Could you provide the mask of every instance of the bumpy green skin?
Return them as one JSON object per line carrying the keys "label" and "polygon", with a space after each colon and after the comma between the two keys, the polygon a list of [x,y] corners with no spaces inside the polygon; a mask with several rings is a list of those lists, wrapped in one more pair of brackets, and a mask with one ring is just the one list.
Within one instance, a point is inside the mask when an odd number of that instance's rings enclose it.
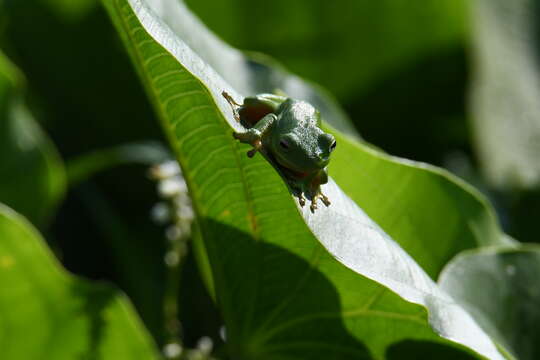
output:
{"label": "bumpy green skin", "polygon": [[311,200],[310,208],[312,212],[317,208],[317,199],[321,199],[326,206],[330,205],[328,198],[321,193],[320,185],[327,183],[328,177],[326,168],[330,159],[330,154],[336,146],[335,138],[330,134],[323,132],[320,127],[320,113],[309,103],[271,94],[262,94],[251,97],[245,98],[242,105],[236,103],[227,93],[222,93],[233,108],[234,117],[249,129],[245,132],[241,133],[236,132],[232,135],[241,142],[251,144],[254,148],[247,153],[251,158],[258,151],[264,152],[270,159],[276,163],[287,179],[289,184],[303,207],[305,203],[304,195]]}

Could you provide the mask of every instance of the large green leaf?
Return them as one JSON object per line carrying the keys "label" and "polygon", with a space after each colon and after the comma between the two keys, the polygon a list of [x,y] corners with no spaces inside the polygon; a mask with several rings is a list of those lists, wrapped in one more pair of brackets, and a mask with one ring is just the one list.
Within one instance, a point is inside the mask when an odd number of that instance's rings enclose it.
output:
{"label": "large green leaf", "polygon": [[[409,350],[413,359],[429,349],[436,353],[453,345],[462,357],[468,349],[493,359],[501,358],[492,342],[467,313],[439,288],[418,264],[331,181],[323,190],[332,200],[332,205],[313,214],[306,209],[299,209],[281,178],[261,156],[249,160],[244,153],[247,147],[236,143],[231,136],[232,128],[240,129],[221,94],[224,89],[238,99],[243,95],[279,88],[292,95],[315,103],[329,122],[347,132],[348,124],[337,106],[296,78],[248,59],[215,39],[179,1],[105,0],[105,4],[129,51],[181,165],[193,199],[207,256],[217,301],[227,327],[228,355],[235,359],[292,359],[301,356],[312,359],[363,357],[387,358],[402,357]],[[477,197],[444,176],[431,171],[427,180],[442,183],[437,189],[443,194],[446,186],[457,188],[455,193],[478,205],[479,212],[492,217],[490,211]],[[350,162],[357,162],[357,152],[364,152],[383,164],[394,161],[342,137],[348,145],[337,151]],[[479,216],[452,226],[461,231],[484,231],[491,228],[494,244],[502,241],[497,225],[476,226]],[[471,236],[463,243],[443,252],[447,258],[460,248],[477,246],[476,237]],[[417,206],[406,210],[417,213],[419,220],[424,211],[440,210]],[[399,171],[426,172],[420,166],[400,166]],[[403,186],[402,180],[396,177],[389,187]],[[438,246],[435,238],[424,242],[424,246]],[[442,266],[442,259],[429,260]],[[437,201],[438,205],[448,206],[449,202]],[[434,256],[428,251],[417,256]],[[452,211],[462,211],[458,205]]]}
{"label": "large green leaf", "polygon": [[42,238],[24,218],[5,206],[0,204],[0,281],[3,289],[0,293],[0,346],[3,359],[9,360],[38,359],[73,359],[77,358],[108,359],[157,359],[157,354],[154,345],[129,304],[123,296],[109,286],[102,284],[94,284],[66,273],[60,266],[47,248]]}
{"label": "large green leaf", "polygon": [[503,249],[499,248],[475,250],[469,251],[459,256],[448,265],[441,275],[440,281],[441,287],[451,294],[471,313],[488,333],[502,346],[519,359],[528,360],[538,359],[540,355],[540,288],[537,283],[540,276],[540,246],[530,245],[517,249]]}
{"label": "large green leaf", "polygon": [[476,63],[472,91],[472,121],[478,150],[486,175],[493,184],[503,186],[530,187],[540,185],[540,162],[538,156],[540,148],[540,71],[538,45],[538,17],[540,10],[537,2],[529,0],[477,0],[473,1],[474,39],[473,55]]}
{"label": "large green leaf", "polygon": [[25,215],[34,223],[42,224],[50,217],[52,212],[65,189],[65,175],[63,166],[54,146],[40,128],[24,105],[22,98],[22,76],[0,51],[0,200]]}

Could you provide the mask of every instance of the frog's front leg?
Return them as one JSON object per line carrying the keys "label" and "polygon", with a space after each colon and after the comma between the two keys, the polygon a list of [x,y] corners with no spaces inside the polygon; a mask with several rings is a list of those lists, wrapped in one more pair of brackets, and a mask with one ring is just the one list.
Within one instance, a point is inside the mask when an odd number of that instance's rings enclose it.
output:
{"label": "frog's front leg", "polygon": [[262,141],[263,137],[267,135],[275,122],[277,120],[277,116],[272,113],[266,115],[253,126],[253,127],[242,133],[236,132],[233,133],[233,137],[241,141],[241,142],[250,144],[254,147],[247,154],[250,158],[254,156],[256,152],[262,148]]}

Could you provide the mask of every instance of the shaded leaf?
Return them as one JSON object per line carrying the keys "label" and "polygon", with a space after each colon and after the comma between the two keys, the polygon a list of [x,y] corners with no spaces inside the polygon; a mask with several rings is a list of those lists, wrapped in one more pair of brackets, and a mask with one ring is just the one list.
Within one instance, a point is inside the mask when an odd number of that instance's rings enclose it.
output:
{"label": "shaded leaf", "polygon": [[105,284],[94,284],[67,274],[46,247],[42,238],[26,220],[5,206],[0,204],[0,278],[4,291],[0,292],[0,346],[2,350],[2,359],[10,360],[47,358],[54,359],[95,358],[104,359],[157,359],[157,354],[153,344],[126,299],[115,290]]}

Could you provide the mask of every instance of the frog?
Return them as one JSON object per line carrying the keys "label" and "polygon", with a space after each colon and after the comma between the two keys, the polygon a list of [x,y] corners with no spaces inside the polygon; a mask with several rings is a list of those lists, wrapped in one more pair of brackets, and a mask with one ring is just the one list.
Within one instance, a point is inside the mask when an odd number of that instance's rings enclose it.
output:
{"label": "frog", "polygon": [[282,174],[293,193],[298,199],[300,206],[304,207],[306,203],[306,198],[311,201],[310,209],[313,214],[318,207],[316,202],[320,199],[327,208],[331,203],[328,197],[321,192],[321,185],[328,183],[328,166],[331,153],[335,150],[337,143],[333,135],[325,132],[321,129],[321,113],[308,102],[291,98],[286,96],[266,93],[245,97],[241,105],[235,101],[231,95],[224,91],[222,95],[231,106],[234,118],[247,129],[243,132],[233,132],[233,137],[243,143],[249,144],[253,147],[247,152],[247,156],[251,158],[258,152],[267,158]]}

